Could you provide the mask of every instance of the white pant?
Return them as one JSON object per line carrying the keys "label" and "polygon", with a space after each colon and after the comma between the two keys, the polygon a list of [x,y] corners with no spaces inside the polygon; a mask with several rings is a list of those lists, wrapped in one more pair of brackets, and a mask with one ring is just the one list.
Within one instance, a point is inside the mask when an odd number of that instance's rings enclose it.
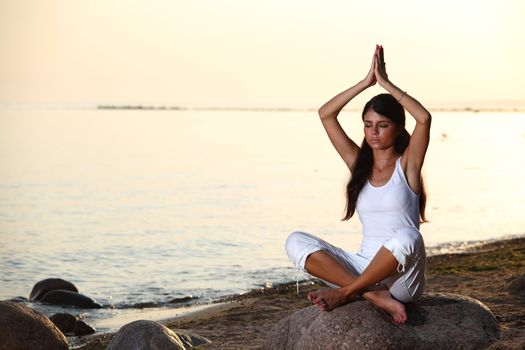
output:
{"label": "white pant", "polygon": [[[416,228],[408,227],[396,231],[395,235],[383,243],[384,247],[390,251],[399,262],[398,272],[381,282],[386,286],[394,298],[402,302],[408,303],[417,299],[422,295],[425,285],[425,273],[426,259],[425,248],[422,236]],[[305,262],[309,255],[320,250],[326,251],[342,263],[353,275],[358,276],[364,271],[372,259],[358,254],[350,253],[308,233],[300,232],[292,232],[287,239],[285,247],[289,258],[296,267],[305,271]]]}

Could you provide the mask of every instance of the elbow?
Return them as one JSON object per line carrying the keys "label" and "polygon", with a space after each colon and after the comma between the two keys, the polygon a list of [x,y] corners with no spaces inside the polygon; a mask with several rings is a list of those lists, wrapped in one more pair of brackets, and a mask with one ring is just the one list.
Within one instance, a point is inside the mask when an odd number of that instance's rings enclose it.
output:
{"label": "elbow", "polygon": [[321,120],[325,120],[330,119],[334,116],[332,115],[334,114],[327,112],[323,105],[318,111],[318,114]]}
{"label": "elbow", "polygon": [[432,120],[432,117],[430,113],[428,112],[423,115],[422,116],[418,122],[425,125],[430,125]]}
{"label": "elbow", "polygon": [[318,114],[321,120],[325,118],[326,114],[323,108],[324,107],[322,107],[318,109]]}

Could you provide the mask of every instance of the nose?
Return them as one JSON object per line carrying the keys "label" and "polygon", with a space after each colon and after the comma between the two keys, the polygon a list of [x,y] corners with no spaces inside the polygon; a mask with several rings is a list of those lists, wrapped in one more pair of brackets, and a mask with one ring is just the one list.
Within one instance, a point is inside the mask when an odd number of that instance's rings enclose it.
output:
{"label": "nose", "polygon": [[379,131],[379,130],[377,126],[373,126],[372,129],[372,134],[377,135]]}

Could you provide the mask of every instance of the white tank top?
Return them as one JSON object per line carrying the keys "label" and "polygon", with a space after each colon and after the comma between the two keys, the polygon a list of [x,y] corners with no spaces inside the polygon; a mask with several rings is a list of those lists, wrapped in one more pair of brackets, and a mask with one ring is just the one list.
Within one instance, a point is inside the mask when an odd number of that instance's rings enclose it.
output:
{"label": "white tank top", "polygon": [[401,165],[401,157],[396,160],[395,168],[391,177],[387,183],[379,187],[374,187],[368,179],[359,196],[356,205],[356,209],[363,227],[363,237],[360,249],[360,254],[371,259],[377,252],[385,241],[392,237],[398,228],[409,226],[419,229],[420,220],[419,199],[419,195],[413,192],[409,186]]}

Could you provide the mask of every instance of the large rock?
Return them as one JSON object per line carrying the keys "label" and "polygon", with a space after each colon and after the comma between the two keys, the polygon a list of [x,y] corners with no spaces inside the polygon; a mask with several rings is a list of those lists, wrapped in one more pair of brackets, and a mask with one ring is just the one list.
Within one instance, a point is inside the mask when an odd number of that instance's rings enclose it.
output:
{"label": "large rock", "polygon": [[35,284],[30,294],[29,300],[33,301],[41,299],[44,295],[53,290],[58,290],[58,289],[71,291],[74,292],[78,292],[78,290],[74,284],[68,281],[58,278],[50,278],[38,282]]}
{"label": "large rock", "polygon": [[138,320],[124,325],[113,337],[106,350],[126,350],[130,349],[139,350],[159,349],[168,350],[183,350],[204,344],[210,343],[209,339],[178,330],[175,332],[157,322],[145,320]]}
{"label": "large rock", "polygon": [[0,349],[3,350],[55,350],[68,349],[68,343],[66,338],[54,324],[46,317],[40,313],[24,305],[16,303],[0,301]]}
{"label": "large rock", "polygon": [[330,312],[322,312],[315,305],[305,308],[278,322],[271,330],[264,345],[263,349],[298,349],[302,350],[315,349],[422,349],[443,350],[460,349],[484,349],[499,336],[499,331],[493,315],[487,307],[475,299],[453,294],[427,293],[418,302],[407,306],[408,322],[398,327],[392,323],[390,316],[374,307],[366,301],[357,301],[338,308]]}

